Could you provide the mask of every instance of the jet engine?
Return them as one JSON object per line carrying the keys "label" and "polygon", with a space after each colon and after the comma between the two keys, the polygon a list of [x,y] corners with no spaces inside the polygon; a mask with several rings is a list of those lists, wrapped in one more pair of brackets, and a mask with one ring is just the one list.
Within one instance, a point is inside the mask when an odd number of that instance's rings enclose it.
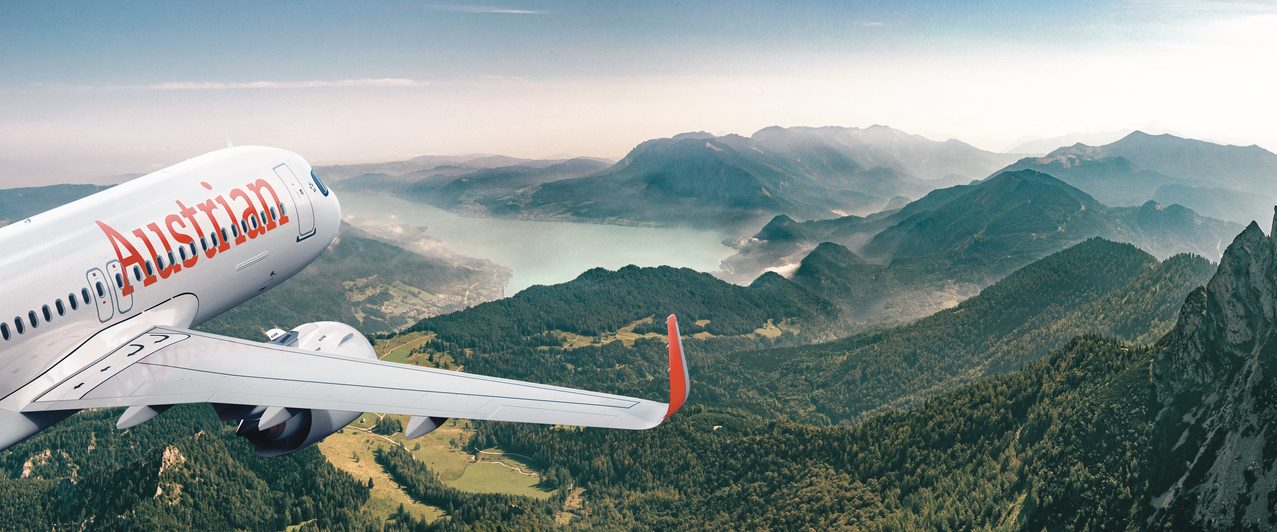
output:
{"label": "jet engine", "polygon": [[[256,455],[265,456],[279,456],[300,450],[321,440],[357,419],[362,413],[343,411],[296,409],[283,406],[214,404],[214,408],[223,421],[238,421],[237,434],[254,443]],[[267,333],[271,343],[304,350],[338,354],[355,358],[377,359],[374,349],[363,335],[348,325],[336,322],[314,322],[299,326],[289,331],[273,329]]]}

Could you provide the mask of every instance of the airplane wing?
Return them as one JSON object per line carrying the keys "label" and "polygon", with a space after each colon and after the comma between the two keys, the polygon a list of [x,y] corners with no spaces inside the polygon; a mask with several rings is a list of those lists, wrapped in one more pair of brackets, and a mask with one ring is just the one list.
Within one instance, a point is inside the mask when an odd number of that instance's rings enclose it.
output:
{"label": "airplane wing", "polygon": [[674,413],[685,402],[689,386],[687,368],[675,317],[668,317],[671,396],[669,403],[389,362],[312,351],[170,327],[155,327],[55,386],[22,410],[27,412],[127,406],[138,407],[202,402],[306,409],[399,414],[423,417],[473,419],[629,429],[653,428]]}

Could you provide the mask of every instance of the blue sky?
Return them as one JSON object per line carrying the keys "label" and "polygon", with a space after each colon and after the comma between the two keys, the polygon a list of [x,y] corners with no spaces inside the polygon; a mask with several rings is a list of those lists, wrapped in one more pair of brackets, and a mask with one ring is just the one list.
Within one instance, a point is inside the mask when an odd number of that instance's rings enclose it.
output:
{"label": "blue sky", "polygon": [[151,170],[221,145],[228,134],[237,143],[271,144],[296,150],[316,162],[369,161],[432,153],[490,152],[526,156],[576,154],[618,157],[639,141],[687,130],[748,133],[770,124],[867,126],[878,122],[937,138],[956,137],[988,149],[1004,149],[1025,137],[1134,128],[1165,129],[1192,136],[1276,148],[1273,57],[1277,49],[1277,11],[1272,5],[1196,0],[1175,2],[624,2],[348,3],[326,2],[0,2],[0,185],[84,179],[107,174]]}

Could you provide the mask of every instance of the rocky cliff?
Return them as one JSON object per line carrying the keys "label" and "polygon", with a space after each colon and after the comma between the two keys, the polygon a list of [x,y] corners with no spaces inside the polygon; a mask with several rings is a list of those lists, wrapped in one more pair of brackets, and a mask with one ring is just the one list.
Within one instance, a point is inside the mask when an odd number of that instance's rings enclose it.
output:
{"label": "rocky cliff", "polygon": [[1207,286],[1191,293],[1180,313],[1178,326],[1159,344],[1152,370],[1156,416],[1150,459],[1151,528],[1246,528],[1271,529],[1277,526],[1277,469],[1273,468],[1277,453],[1277,240],[1252,223],[1237,237],[1224,253],[1218,271]]}

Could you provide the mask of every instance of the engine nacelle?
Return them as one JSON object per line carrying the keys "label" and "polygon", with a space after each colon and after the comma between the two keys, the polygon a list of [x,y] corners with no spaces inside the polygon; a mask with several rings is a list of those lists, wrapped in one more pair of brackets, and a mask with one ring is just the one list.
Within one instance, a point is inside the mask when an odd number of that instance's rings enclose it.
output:
{"label": "engine nacelle", "polygon": [[[263,456],[279,456],[300,450],[321,440],[357,419],[362,412],[298,409],[286,409],[270,405],[264,406],[213,404],[220,418],[226,421],[240,420],[237,434],[254,443],[256,454]],[[360,333],[348,325],[336,322],[314,322],[299,326],[287,332],[276,329],[269,332],[270,342],[303,350],[337,354],[357,358],[378,359],[370,342]]]}

